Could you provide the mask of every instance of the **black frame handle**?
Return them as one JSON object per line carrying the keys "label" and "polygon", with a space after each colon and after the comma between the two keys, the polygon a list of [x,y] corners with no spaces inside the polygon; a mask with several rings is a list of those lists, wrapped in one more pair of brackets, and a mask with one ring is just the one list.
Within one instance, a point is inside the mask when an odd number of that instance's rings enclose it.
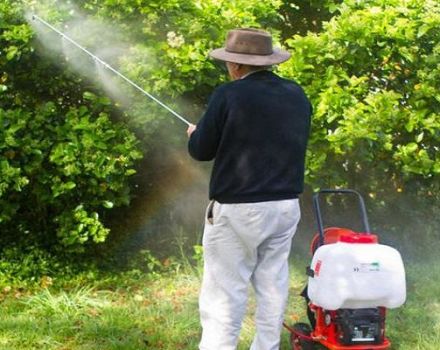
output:
{"label": "black frame handle", "polygon": [[360,210],[363,223],[364,227],[364,234],[370,234],[370,228],[367,215],[365,204],[363,198],[360,193],[354,190],[348,189],[323,189],[313,194],[313,204],[319,232],[320,242],[319,240],[320,245],[324,245],[324,233],[322,217],[319,202],[319,198],[320,194],[353,194],[358,196],[360,206]]}

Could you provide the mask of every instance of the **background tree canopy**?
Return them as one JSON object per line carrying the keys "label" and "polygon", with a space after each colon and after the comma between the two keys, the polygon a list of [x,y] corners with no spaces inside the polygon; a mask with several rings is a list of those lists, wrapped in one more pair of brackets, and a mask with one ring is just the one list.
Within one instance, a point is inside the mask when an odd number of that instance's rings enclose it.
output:
{"label": "background tree canopy", "polygon": [[[206,56],[210,50],[223,44],[226,31],[236,27],[256,27],[270,30],[278,43],[293,53],[291,60],[277,68],[281,75],[296,80],[304,87],[314,106],[313,126],[308,155],[307,182],[311,189],[341,186],[356,188],[369,195],[378,223],[391,230],[400,231],[402,223],[423,226],[427,237],[433,237],[438,218],[440,154],[440,4],[433,0],[369,0],[321,1],[263,0],[259,1],[189,0],[83,0],[74,2],[19,0],[0,0],[0,119],[3,127],[0,131],[0,246],[7,250],[17,246],[62,253],[83,251],[85,247],[104,241],[110,230],[103,217],[117,207],[129,204],[132,175],[147,176],[155,171],[149,164],[162,151],[155,141],[161,128],[178,123],[154,104],[138,97],[129,87],[121,86],[105,72],[99,78],[99,69],[86,57],[63,44],[60,38],[29,20],[29,12],[35,12],[57,27],[69,33],[146,89],[195,122],[213,88],[227,79],[223,71]],[[167,139],[171,147],[185,145],[180,134]],[[389,220],[390,213],[398,217],[397,221]]]}

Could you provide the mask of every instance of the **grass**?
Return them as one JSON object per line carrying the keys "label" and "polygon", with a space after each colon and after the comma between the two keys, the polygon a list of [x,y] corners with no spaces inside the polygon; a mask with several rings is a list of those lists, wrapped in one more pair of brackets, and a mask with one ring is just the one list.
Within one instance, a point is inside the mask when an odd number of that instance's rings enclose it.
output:
{"label": "grass", "polygon": [[[72,349],[103,350],[119,349],[124,350],[197,349],[200,332],[197,307],[197,299],[200,271],[193,268],[170,268],[166,272],[143,274],[138,271],[99,278],[70,280],[62,284],[27,292],[8,288],[3,290],[0,308],[0,349],[47,349],[68,350]],[[427,349],[440,350],[440,299],[438,283],[440,276],[440,265],[418,263],[414,265],[407,264],[408,282],[408,301],[402,308],[388,311],[387,332],[393,344],[393,349],[406,350]],[[305,281],[303,269],[307,262],[301,260],[293,262],[294,267],[291,272],[291,295],[286,320],[291,323],[306,319],[303,301],[298,295]],[[249,312],[243,324],[239,350],[248,350],[253,334],[252,312],[256,304],[252,297],[249,303]],[[283,332],[281,350],[289,349],[288,332]]]}
{"label": "grass", "polygon": [[45,289],[26,296],[16,297],[12,296],[6,297],[2,304],[2,316],[0,320],[0,349],[172,349],[188,349],[195,348],[195,340],[198,335],[197,309],[196,300],[198,280],[196,276],[177,276],[169,275],[163,278],[150,278],[140,279],[130,276],[118,277],[121,279],[95,283],[90,286],[72,289],[67,291]]}

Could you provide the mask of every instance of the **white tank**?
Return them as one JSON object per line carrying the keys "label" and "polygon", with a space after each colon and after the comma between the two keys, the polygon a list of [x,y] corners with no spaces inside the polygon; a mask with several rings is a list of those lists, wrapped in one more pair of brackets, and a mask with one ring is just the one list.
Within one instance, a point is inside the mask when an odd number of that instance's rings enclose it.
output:
{"label": "white tank", "polygon": [[339,242],[323,245],[317,249],[312,259],[311,268],[314,272],[314,277],[309,277],[308,284],[308,296],[314,304],[328,310],[334,310],[342,308],[349,308],[353,309],[375,307],[397,308],[405,302],[406,292],[405,271],[400,253],[392,247],[375,243],[352,243]]}

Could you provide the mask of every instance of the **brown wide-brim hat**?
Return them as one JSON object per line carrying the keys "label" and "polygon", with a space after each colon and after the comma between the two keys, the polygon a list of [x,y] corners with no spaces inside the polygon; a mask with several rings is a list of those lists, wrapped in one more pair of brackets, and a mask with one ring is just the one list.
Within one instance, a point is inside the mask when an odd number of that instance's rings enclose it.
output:
{"label": "brown wide-brim hat", "polygon": [[290,58],[290,53],[279,48],[273,48],[271,35],[265,31],[255,29],[246,28],[242,29],[235,29],[228,32],[225,47],[213,50],[209,54],[212,58],[223,61],[256,66],[267,66],[282,63]]}

